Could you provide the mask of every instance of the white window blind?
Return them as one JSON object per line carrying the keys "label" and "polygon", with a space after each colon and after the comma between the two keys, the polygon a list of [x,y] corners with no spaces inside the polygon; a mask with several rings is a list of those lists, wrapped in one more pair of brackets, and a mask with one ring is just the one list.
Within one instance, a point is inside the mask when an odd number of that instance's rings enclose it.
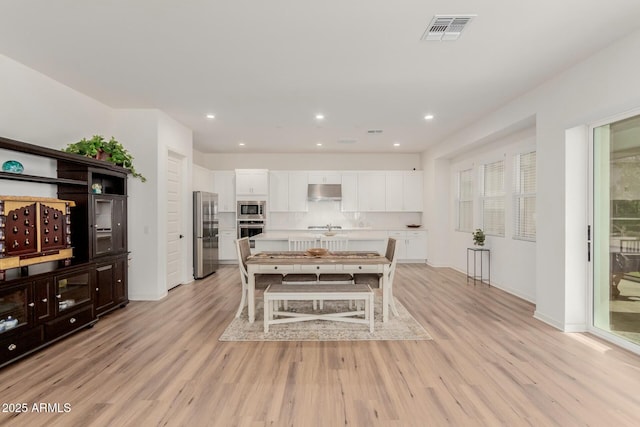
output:
{"label": "white window blind", "polygon": [[515,155],[514,168],[514,238],[518,239],[535,241],[536,237],[536,193],[537,189],[536,168],[536,151]]}
{"label": "white window blind", "polygon": [[489,235],[504,236],[505,232],[505,203],[504,180],[504,160],[499,161],[483,165],[482,170],[483,181],[482,202],[483,231]]}
{"label": "white window blind", "polygon": [[469,169],[458,172],[457,210],[457,230],[470,232],[473,231],[473,169]]}

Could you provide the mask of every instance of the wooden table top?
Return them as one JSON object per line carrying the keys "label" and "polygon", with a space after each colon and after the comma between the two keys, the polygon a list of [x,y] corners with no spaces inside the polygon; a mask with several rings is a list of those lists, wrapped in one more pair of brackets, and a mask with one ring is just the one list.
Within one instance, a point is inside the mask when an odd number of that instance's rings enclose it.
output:
{"label": "wooden table top", "polygon": [[367,252],[359,251],[339,251],[329,252],[325,255],[319,256],[314,256],[302,251],[281,251],[277,252],[262,252],[250,256],[247,260],[247,264],[285,265],[308,264],[383,264],[390,263],[390,260],[376,252],[371,251]]}

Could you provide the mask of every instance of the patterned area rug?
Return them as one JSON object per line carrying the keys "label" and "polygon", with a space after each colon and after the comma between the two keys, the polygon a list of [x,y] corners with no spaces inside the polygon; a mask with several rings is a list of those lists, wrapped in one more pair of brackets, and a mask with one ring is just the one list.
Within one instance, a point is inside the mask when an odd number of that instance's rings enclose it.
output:
{"label": "patterned area rug", "polygon": [[[377,292],[375,302],[374,332],[370,334],[368,325],[318,320],[292,323],[271,325],[268,333],[264,334],[263,325],[263,306],[261,297],[256,299],[256,320],[252,325],[248,321],[247,309],[245,308],[240,317],[232,321],[218,340],[223,341],[338,341],[361,340],[432,340],[431,336],[415,319],[397,299],[394,300],[400,316],[394,316],[390,311],[388,323],[382,323],[381,305],[381,297]],[[347,311],[349,302],[343,301],[325,301],[323,310],[318,312],[326,312]],[[289,311],[300,311],[310,312],[311,301],[289,301]]]}

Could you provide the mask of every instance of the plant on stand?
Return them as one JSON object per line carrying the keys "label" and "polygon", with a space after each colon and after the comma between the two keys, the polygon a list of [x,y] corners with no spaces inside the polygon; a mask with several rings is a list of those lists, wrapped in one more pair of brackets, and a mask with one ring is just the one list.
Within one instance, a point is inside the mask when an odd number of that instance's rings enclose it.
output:
{"label": "plant on stand", "polygon": [[477,229],[472,233],[474,245],[479,246],[484,246],[485,238],[485,234],[482,229]]}
{"label": "plant on stand", "polygon": [[90,139],[84,138],[77,142],[69,144],[63,151],[110,162],[128,169],[131,171],[133,177],[140,178],[142,182],[146,182],[146,178],[135,170],[132,162],[134,158],[113,136],[108,142],[100,135],[95,135]]}

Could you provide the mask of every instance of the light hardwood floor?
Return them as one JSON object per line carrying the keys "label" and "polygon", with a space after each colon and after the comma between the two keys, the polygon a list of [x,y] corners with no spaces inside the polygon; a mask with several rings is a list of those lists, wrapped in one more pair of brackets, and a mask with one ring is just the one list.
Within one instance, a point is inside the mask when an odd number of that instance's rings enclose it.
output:
{"label": "light hardwood floor", "polygon": [[0,371],[0,403],[18,403],[70,403],[69,413],[0,414],[0,425],[27,426],[209,426],[339,426],[402,426],[545,425],[640,426],[640,358],[587,334],[565,334],[532,318],[534,306],[497,289],[466,284],[464,275],[449,269],[436,269],[423,265],[398,265],[394,288],[395,295],[433,336],[433,341],[299,342],[230,343],[217,340],[234,315],[241,294],[238,267],[226,266],[209,278],[176,288],[160,302],[136,302],[100,320],[93,329],[85,330]]}

